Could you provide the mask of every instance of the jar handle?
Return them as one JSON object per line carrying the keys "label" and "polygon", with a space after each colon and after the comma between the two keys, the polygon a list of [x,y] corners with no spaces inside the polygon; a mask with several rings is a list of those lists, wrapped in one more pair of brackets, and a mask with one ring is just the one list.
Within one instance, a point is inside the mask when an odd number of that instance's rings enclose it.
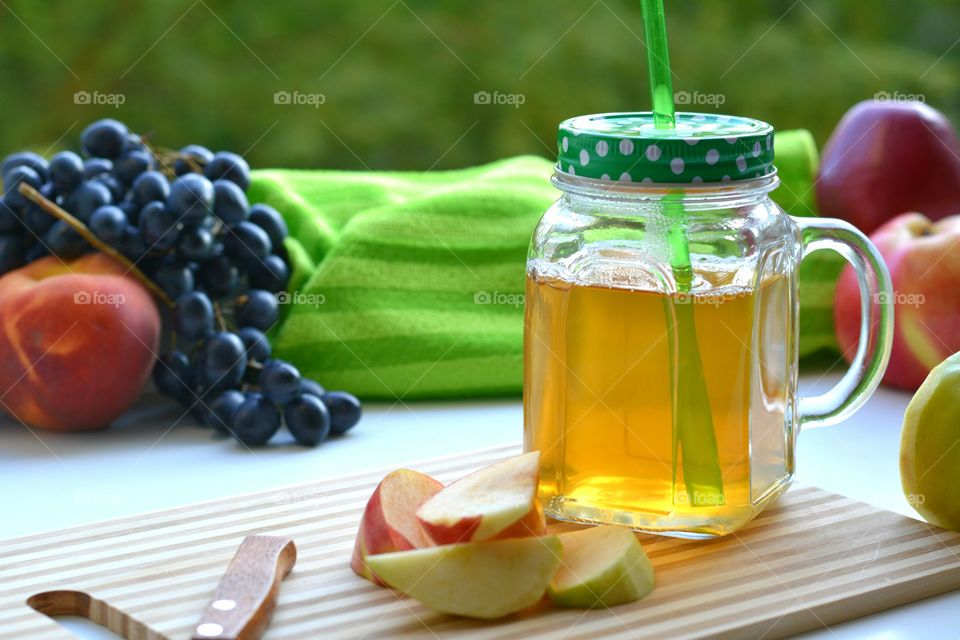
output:
{"label": "jar handle", "polygon": [[792,218],[800,230],[803,249],[802,258],[815,251],[830,249],[842,255],[853,267],[858,281],[861,301],[861,316],[859,340],[856,353],[850,366],[842,378],[832,389],[820,395],[800,398],[798,412],[799,428],[826,426],[844,420],[865,404],[880,382],[890,357],[894,319],[892,285],[888,269],[877,249],[863,233],[847,222],[830,218]]}

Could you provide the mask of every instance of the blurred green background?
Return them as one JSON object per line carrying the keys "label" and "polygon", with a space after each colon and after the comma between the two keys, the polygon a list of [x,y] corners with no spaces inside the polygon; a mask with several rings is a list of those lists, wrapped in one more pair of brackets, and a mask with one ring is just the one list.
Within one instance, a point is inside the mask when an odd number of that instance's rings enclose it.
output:
{"label": "blurred green background", "polygon": [[[519,153],[551,154],[556,123],[567,116],[591,112],[645,108],[649,105],[639,0],[524,0],[520,2],[437,0],[261,0],[46,3],[33,0],[7,0],[0,9],[0,91],[4,105],[0,149],[74,147],[83,125],[100,116],[118,117],[162,146],[177,147],[193,142],[244,153],[254,166],[403,169],[460,167]],[[676,88],[706,102],[688,109],[737,113],[768,120],[779,128],[807,127],[822,146],[839,117],[851,104],[884,91],[889,97],[917,94],[955,120],[960,114],[960,7],[955,0],[833,2],[828,0],[666,0]],[[475,103],[478,91],[520,96],[521,105]],[[286,92],[294,104],[276,104],[275,92]]]}

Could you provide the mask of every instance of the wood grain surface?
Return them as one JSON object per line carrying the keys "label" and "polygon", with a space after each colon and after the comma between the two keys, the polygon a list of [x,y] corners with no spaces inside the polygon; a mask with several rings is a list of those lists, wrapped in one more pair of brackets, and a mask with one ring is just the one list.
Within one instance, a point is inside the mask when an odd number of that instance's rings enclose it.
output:
{"label": "wood grain surface", "polygon": [[[645,536],[641,539],[657,570],[657,587],[646,600],[606,610],[559,610],[548,606],[500,621],[483,622],[439,614],[353,575],[348,563],[364,503],[386,470],[377,471],[13,539],[0,541],[0,639],[52,640],[74,637],[41,612],[82,614],[130,639],[188,639],[241,541],[250,534],[292,537],[298,549],[297,565],[280,587],[279,602],[265,638],[566,638],[775,638],[825,626],[960,587],[960,535],[812,487],[794,487],[740,533],[707,542]],[[520,452],[517,445],[407,465],[447,483],[479,467]],[[575,525],[554,523],[553,531],[571,530]]]}

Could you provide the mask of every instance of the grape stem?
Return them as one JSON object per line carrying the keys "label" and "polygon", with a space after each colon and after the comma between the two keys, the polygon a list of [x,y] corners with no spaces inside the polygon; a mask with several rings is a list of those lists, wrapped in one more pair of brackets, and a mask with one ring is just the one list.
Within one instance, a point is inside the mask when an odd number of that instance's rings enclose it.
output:
{"label": "grape stem", "polygon": [[216,318],[221,331],[226,331],[227,327],[226,322],[223,316],[219,303],[215,301],[213,304],[213,306]]}
{"label": "grape stem", "polygon": [[45,197],[38,191],[22,181],[18,187],[21,194],[41,208],[45,212],[66,223],[94,248],[118,261],[126,267],[128,271],[169,308],[174,309],[176,305],[172,299],[155,283],[132,261],[96,236],[84,223]]}

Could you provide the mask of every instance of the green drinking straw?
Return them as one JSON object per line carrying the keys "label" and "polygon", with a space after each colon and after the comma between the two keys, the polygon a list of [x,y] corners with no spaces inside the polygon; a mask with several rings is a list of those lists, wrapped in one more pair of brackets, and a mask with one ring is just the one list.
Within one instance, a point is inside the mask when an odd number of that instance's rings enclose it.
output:
{"label": "green drinking straw", "polygon": [[[688,502],[694,506],[715,506],[724,504],[723,481],[716,438],[696,332],[693,299],[688,295],[679,304],[671,298],[672,314],[668,313],[668,336],[672,355],[671,362],[673,434],[673,479],[676,487],[678,447],[681,457]],[[662,0],[641,0],[647,50],[654,123],[657,129],[674,130],[675,114],[664,11]],[[662,201],[670,226],[668,236],[671,265],[679,294],[690,294],[692,287],[693,274],[685,228],[685,213],[681,193],[671,193]],[[669,321],[671,314],[676,320],[671,328]]]}

